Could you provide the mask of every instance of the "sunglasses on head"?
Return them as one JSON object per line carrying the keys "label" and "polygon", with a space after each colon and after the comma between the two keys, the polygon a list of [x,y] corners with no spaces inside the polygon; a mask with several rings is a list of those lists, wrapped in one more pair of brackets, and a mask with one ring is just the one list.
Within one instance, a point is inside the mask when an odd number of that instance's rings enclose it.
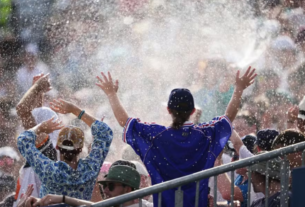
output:
{"label": "sunglasses on head", "polygon": [[114,190],[116,186],[121,186],[125,187],[126,185],[119,183],[114,183],[111,182],[107,183],[102,183],[102,184],[104,191],[108,186],[108,188],[110,192]]}

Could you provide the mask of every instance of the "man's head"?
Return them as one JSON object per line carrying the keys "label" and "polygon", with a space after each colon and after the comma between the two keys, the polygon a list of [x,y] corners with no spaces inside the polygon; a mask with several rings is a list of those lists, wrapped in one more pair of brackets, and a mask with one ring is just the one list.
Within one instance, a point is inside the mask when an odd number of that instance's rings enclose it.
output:
{"label": "man's head", "polygon": [[[253,186],[254,192],[260,192],[265,193],[264,189],[266,182],[266,174],[268,171],[269,181],[269,186],[272,182],[276,182],[279,183],[280,181],[281,161],[282,163],[281,159],[276,159],[269,161],[268,170],[266,167],[267,161],[261,162],[254,165],[250,166],[250,171],[252,171],[251,180]],[[259,153],[261,154],[266,152],[264,151],[263,151]]]}
{"label": "man's head", "polygon": [[[272,149],[277,149],[295,144],[305,141],[305,135],[302,133],[298,131],[290,129],[289,129],[282,132],[277,136],[273,142],[272,147]],[[302,152],[297,152],[293,153],[290,153],[287,157],[289,161],[291,169],[295,167],[301,166],[302,159],[301,161],[302,156]]]}
{"label": "man's head", "polygon": [[109,172],[105,177],[107,178],[103,181],[99,181],[99,182],[103,187],[103,191],[106,197],[107,198],[111,198],[125,194],[131,192],[131,191],[139,189],[140,183],[140,175],[135,168],[132,167],[127,165],[116,165],[110,167]]}
{"label": "man's head", "polygon": [[80,128],[73,126],[68,126],[70,127],[65,127],[60,130],[58,137],[57,145],[56,147],[60,152],[61,158],[62,158],[66,161],[67,161],[71,162],[82,150],[84,142],[84,133]]}

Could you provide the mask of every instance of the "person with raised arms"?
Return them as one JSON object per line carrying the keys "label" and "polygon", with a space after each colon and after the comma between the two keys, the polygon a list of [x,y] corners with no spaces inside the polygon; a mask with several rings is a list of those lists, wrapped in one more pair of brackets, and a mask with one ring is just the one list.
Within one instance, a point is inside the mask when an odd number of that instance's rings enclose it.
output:
{"label": "person with raised arms", "polygon": [[[102,77],[97,77],[98,81],[96,85],[100,87],[107,96],[111,105],[114,114],[119,124],[124,127],[123,134],[123,141],[131,146],[140,157],[147,169],[151,177],[153,185],[157,184],[205,170],[213,167],[215,160],[225,146],[232,133],[232,127],[231,123],[235,118],[239,108],[243,91],[253,83],[256,75],[254,70],[250,66],[241,78],[239,70],[236,75],[236,85],[233,95],[224,115],[216,117],[209,122],[196,125],[187,120],[195,111],[193,96],[189,90],[184,88],[177,88],[171,91],[168,102],[168,112],[172,118],[172,123],[169,127],[153,124],[143,123],[138,119],[129,117],[126,111],[122,105],[117,95],[118,81],[113,82],[111,75],[108,71],[108,77],[103,73],[101,73]],[[196,183],[191,183],[181,187],[183,193],[183,206],[187,207],[195,205]],[[208,198],[208,179],[200,180],[199,199],[199,206],[207,206]],[[175,188],[162,192],[162,206],[175,206]],[[153,195],[154,206],[158,206],[158,194]]]}

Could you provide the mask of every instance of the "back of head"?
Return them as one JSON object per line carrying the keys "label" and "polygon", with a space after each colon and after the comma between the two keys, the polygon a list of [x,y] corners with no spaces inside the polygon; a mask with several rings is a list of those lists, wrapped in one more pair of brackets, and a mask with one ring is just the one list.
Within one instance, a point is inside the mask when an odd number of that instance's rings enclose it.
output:
{"label": "back of head", "polygon": [[70,127],[65,127],[60,130],[59,134],[56,148],[59,149],[60,153],[64,156],[64,159],[68,161],[72,161],[74,157],[78,155],[81,151],[83,147],[84,139],[84,133],[80,128],[72,126],[68,126]]}
{"label": "back of head", "polygon": [[302,133],[298,131],[291,129],[289,129],[282,132],[277,136],[273,142],[272,147],[272,149],[275,149],[279,147],[284,147],[295,144],[305,141],[305,135]]}
{"label": "back of head", "polygon": [[188,89],[182,88],[178,88],[171,91],[168,102],[168,108],[171,114],[173,119],[172,128],[177,129],[181,128],[183,126],[184,122],[188,120],[194,109],[194,99],[191,93]]}
{"label": "back of head", "polygon": [[272,144],[274,140],[279,134],[280,133],[276,130],[272,129],[264,129],[257,132],[257,145],[261,150],[270,151],[272,146]]}
{"label": "back of head", "polygon": [[255,136],[249,135],[245,135],[247,136],[242,137],[242,141],[243,143],[251,153],[254,153],[254,149],[256,144],[257,138]]}
{"label": "back of head", "polygon": [[[41,108],[37,108],[33,109],[32,114],[37,124],[39,124],[43,122],[52,118],[53,116],[56,120],[58,118],[57,114],[54,111],[47,107],[39,107]],[[50,141],[51,140],[54,147],[56,147],[57,138],[58,136],[59,130],[56,130],[49,134]]]}

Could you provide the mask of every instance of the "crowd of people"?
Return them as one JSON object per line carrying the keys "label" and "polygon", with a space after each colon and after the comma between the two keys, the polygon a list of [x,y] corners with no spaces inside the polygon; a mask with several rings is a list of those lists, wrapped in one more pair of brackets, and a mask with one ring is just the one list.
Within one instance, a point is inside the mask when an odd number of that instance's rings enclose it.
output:
{"label": "crowd of people", "polygon": [[[119,5],[109,4],[100,11],[95,3],[78,3],[74,1],[56,2],[44,29],[45,37],[31,40],[24,27],[9,33],[9,22],[0,18],[0,196],[0,207],[45,206],[60,203],[71,205],[89,205],[146,187],[301,142],[305,141],[305,100],[304,95],[305,81],[305,3],[301,1],[262,0],[245,3],[256,21],[255,46],[260,55],[250,64],[258,70],[239,68],[237,62],[227,57],[207,56],[192,58],[186,52],[179,57],[181,47],[173,48],[171,44],[184,45],[186,33],[180,32],[179,28],[190,22],[172,18],[171,10],[175,2],[147,1],[120,1]],[[266,162],[251,166],[252,178],[248,180],[246,167],[234,171],[234,206],[246,206],[249,192],[252,206],[280,206],[280,165],[282,161],[279,157],[269,165],[268,201],[265,200],[266,186]],[[220,206],[230,206],[231,194],[231,180],[229,174],[220,174],[217,179],[218,197],[213,197],[213,179],[200,181],[199,206],[212,206],[213,200]],[[184,193],[183,206],[194,206],[195,200],[196,184],[192,183],[181,187]],[[174,206],[175,189],[162,192],[162,206]],[[187,64],[180,65],[168,56],[160,57],[169,50],[159,51],[162,43],[183,61],[188,60]],[[301,166],[301,153],[288,154],[290,170]],[[142,198],[142,206],[158,206],[157,194]],[[197,11],[206,9],[202,1],[189,1]],[[166,38],[153,38],[167,29],[171,30]],[[139,201],[129,201],[123,206],[137,206]],[[166,68],[169,64],[174,68],[180,66],[181,72]],[[154,123],[142,122],[133,115],[145,120],[158,121]],[[167,104],[158,104],[169,95]],[[7,2],[0,5],[0,9],[9,7]],[[150,40],[162,41],[157,45],[153,44]],[[104,62],[97,61],[101,55]],[[170,94],[164,91],[171,87]],[[290,190],[286,198],[291,199]],[[235,1],[227,0],[228,5]],[[111,75],[121,81],[113,80]],[[161,55],[156,57],[155,50]],[[112,66],[120,69],[112,70]],[[118,25],[118,19],[123,19]]]}

